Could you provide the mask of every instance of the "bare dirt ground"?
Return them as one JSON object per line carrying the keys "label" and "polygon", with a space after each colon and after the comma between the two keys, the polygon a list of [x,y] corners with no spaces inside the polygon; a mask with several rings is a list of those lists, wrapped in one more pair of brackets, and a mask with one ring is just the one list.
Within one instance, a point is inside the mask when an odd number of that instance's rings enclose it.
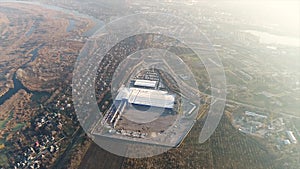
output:
{"label": "bare dirt ground", "polygon": [[122,165],[124,158],[113,154],[101,148],[97,145],[94,142],[90,147],[88,151],[83,158],[80,166],[79,169],[119,169],[123,166]]}

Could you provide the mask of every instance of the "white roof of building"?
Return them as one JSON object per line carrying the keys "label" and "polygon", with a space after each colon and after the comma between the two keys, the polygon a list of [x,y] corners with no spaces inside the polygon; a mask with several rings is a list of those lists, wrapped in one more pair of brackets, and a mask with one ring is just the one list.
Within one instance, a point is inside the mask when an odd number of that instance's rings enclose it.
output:
{"label": "white roof of building", "polygon": [[157,83],[157,81],[143,80],[137,79],[134,84],[136,86],[148,87],[155,88],[155,87]]}
{"label": "white roof of building", "polygon": [[133,88],[121,88],[115,100],[120,100],[124,99],[128,100],[129,103],[141,105],[151,106],[165,108],[172,108],[174,107],[175,97],[174,95],[171,95],[166,92],[167,91],[153,90],[149,89]]}
{"label": "white roof of building", "polygon": [[296,142],[297,141],[292,131],[287,131],[288,136],[289,138],[292,142]]}
{"label": "white roof of building", "polygon": [[249,116],[254,116],[262,118],[269,118],[267,116],[259,114],[253,112],[247,111],[245,111],[245,114]]}

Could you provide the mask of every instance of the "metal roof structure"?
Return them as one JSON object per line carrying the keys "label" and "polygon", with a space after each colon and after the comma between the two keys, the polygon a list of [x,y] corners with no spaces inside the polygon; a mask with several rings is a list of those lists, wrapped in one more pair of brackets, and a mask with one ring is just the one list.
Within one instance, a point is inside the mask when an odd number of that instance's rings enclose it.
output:
{"label": "metal roof structure", "polygon": [[175,97],[174,95],[168,94],[168,92],[159,90],[155,90],[138,88],[127,88],[123,87],[125,88],[120,88],[119,92],[115,99],[116,100],[126,100],[130,103],[133,104],[158,107],[164,108],[168,108],[172,109],[174,107]]}
{"label": "metal roof structure", "polygon": [[245,111],[245,114],[249,116],[257,117],[262,118],[269,118],[267,116],[259,114],[253,112],[247,111]]}
{"label": "metal roof structure", "polygon": [[146,87],[155,88],[157,83],[157,81],[143,80],[137,79],[134,84],[134,86]]}
{"label": "metal roof structure", "polygon": [[297,140],[294,135],[292,131],[286,131],[287,134],[291,142],[295,144],[297,143]]}

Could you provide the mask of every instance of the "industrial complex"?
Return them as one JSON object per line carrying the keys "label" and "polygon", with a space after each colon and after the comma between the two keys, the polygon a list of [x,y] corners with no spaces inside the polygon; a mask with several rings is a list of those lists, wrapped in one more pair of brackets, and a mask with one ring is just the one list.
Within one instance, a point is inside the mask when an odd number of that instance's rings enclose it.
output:
{"label": "industrial complex", "polygon": [[[163,78],[168,76],[162,76],[163,72],[155,69],[147,69],[140,72],[128,80],[127,84],[123,84],[118,90],[116,97],[114,99],[113,103],[104,115],[104,117],[94,126],[92,133],[97,136],[102,136],[119,139],[132,140],[143,143],[161,145],[174,147],[180,143],[191,128],[193,124],[192,124],[186,119],[190,119],[191,113],[195,110],[196,106],[193,102],[189,102],[182,95],[171,90],[168,86],[168,80]],[[185,106],[185,110],[181,110],[182,102],[191,106]]]}

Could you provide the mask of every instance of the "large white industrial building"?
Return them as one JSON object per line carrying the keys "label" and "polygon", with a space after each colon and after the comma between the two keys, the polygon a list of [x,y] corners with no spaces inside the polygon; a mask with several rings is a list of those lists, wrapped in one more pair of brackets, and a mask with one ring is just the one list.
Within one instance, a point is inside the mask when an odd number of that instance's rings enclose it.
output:
{"label": "large white industrial building", "polygon": [[154,80],[149,80],[135,79],[132,87],[121,87],[118,92],[118,94],[115,99],[115,101],[125,101],[131,104],[148,106],[162,108],[173,109],[175,100],[175,96],[170,94],[166,91],[158,90],[157,89],[159,82]]}
{"label": "large white industrial building", "polygon": [[141,105],[157,107],[164,108],[172,109],[174,107],[175,97],[175,96],[170,94],[166,91],[147,89],[131,87],[132,88],[121,87],[123,88],[120,88],[119,92],[115,99],[117,101],[126,101],[131,104]]}

